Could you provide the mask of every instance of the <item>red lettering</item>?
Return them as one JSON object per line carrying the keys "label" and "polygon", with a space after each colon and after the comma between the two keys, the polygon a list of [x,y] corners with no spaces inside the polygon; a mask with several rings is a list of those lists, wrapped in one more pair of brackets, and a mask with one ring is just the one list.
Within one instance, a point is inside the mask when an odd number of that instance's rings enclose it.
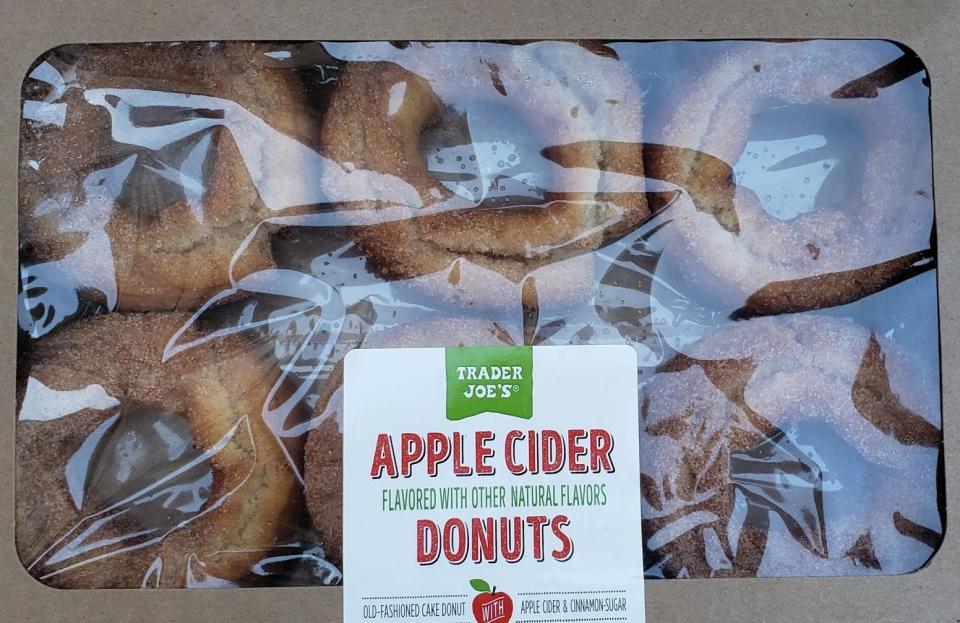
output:
{"label": "red lettering", "polygon": [[518,561],[522,558],[524,550],[523,529],[523,520],[519,517],[514,517],[509,519],[505,517],[501,517],[499,521],[500,527],[500,548],[504,560],[509,563],[514,563]]}
{"label": "red lettering", "polygon": [[494,451],[486,446],[487,442],[494,439],[496,435],[491,431],[479,431],[475,432],[476,468],[477,475],[492,475],[496,472],[494,467],[486,464],[486,459],[494,455]]}
{"label": "red lettering", "polygon": [[414,433],[401,433],[401,472],[403,477],[410,477],[412,472],[412,466],[422,460],[424,456],[424,446],[423,439],[418,435]]}
{"label": "red lettering", "polygon": [[529,470],[531,474],[535,474],[539,473],[537,446],[537,432],[531,429],[528,434]]}
{"label": "red lettering", "polygon": [[455,476],[470,476],[473,472],[472,468],[464,464],[464,460],[463,437],[461,433],[455,432],[453,435],[453,468]]}
{"label": "red lettering", "polygon": [[569,559],[573,553],[573,543],[570,537],[561,529],[570,524],[568,516],[562,515],[557,515],[551,522],[551,529],[556,538],[560,540],[561,544],[560,548],[554,550],[550,553],[555,560],[562,562]]}
{"label": "red lettering", "polygon": [[528,516],[526,519],[527,524],[533,528],[533,557],[538,561],[543,561],[544,557],[543,546],[543,527],[548,521],[547,516]]}
{"label": "red lettering", "polygon": [[505,454],[504,458],[508,471],[515,475],[522,475],[528,470],[524,465],[516,463],[514,459],[514,453],[516,442],[522,440],[524,435],[521,431],[516,430],[512,430],[506,435],[505,446]]}
{"label": "red lettering", "polygon": [[560,472],[565,462],[564,445],[563,437],[557,432],[552,430],[544,430],[542,433],[541,443],[542,451],[542,469],[544,473],[549,474]]}
{"label": "red lettering", "polygon": [[439,557],[439,538],[440,536],[438,526],[432,521],[424,519],[417,520],[417,562],[422,565],[427,565],[435,563]]}
{"label": "red lettering", "polygon": [[[453,564],[459,564],[463,562],[467,556],[468,544],[468,539],[467,528],[465,524],[462,520],[455,518],[451,518],[445,523],[443,532],[444,548],[444,554],[448,561]],[[454,537],[455,532],[457,536]]]}
{"label": "red lettering", "polygon": [[479,518],[473,518],[471,522],[472,552],[472,561],[478,563],[482,560],[489,562],[494,562],[497,560],[496,535],[496,524],[494,518],[487,518],[482,520]]}
{"label": "red lettering", "polygon": [[[462,519],[454,517],[446,520],[441,529],[435,522],[424,519],[417,521],[417,560],[420,565],[434,564],[442,555],[450,564],[459,565],[469,558],[475,563],[495,563],[500,556],[506,563],[515,563],[523,559],[529,549],[528,543],[532,543],[532,557],[538,562],[543,562],[549,545],[551,558],[559,562],[569,560],[574,552],[574,542],[564,529],[571,524],[567,515],[558,515],[551,518],[543,515],[533,515],[525,517],[494,517]],[[547,527],[551,532],[545,534]]]}
{"label": "red lettering", "polygon": [[568,468],[571,473],[587,473],[587,465],[583,463],[578,462],[579,457],[587,454],[587,448],[578,443],[587,437],[587,432],[582,429],[572,429],[568,431],[568,449],[569,461]]}
{"label": "red lettering", "polygon": [[[399,449],[395,449],[391,436],[385,433],[377,435],[370,470],[370,478],[410,478],[418,463],[424,463],[423,469],[428,477],[437,477],[442,464],[451,461],[454,476],[493,475],[502,464],[511,475],[538,474],[554,474],[564,470],[576,474],[591,472],[614,472],[615,468],[612,456],[615,440],[607,430],[574,428],[564,431],[551,430],[535,431],[509,430],[502,445],[496,444],[496,433],[487,430],[475,431],[471,441],[461,433],[428,432],[423,435],[409,432],[399,434]],[[502,462],[497,455],[494,447],[503,451]],[[473,447],[466,447],[472,441]]]}
{"label": "red lettering", "polygon": [[438,471],[437,466],[448,459],[450,454],[450,444],[446,434],[435,432],[429,432],[427,436],[426,463],[428,476],[433,477],[437,476]]}
{"label": "red lettering", "polygon": [[601,429],[592,429],[590,432],[591,456],[591,472],[598,472],[602,470],[606,472],[611,473],[615,471],[613,465],[611,455],[614,443],[613,438],[608,431]]}
{"label": "red lettering", "polygon": [[382,433],[378,435],[375,447],[370,475],[375,479],[380,478],[385,469],[389,478],[397,478],[397,469],[390,436]]}

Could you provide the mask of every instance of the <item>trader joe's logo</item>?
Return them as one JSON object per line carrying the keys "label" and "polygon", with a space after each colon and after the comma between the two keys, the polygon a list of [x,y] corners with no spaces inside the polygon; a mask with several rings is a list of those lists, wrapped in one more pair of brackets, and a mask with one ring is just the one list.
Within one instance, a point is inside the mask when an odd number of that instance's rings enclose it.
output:
{"label": "trader joe's logo", "polygon": [[484,413],[494,413],[528,419],[533,415],[533,395],[532,391],[533,355],[531,347],[458,347],[445,349],[446,371],[446,416],[448,420],[458,420]]}

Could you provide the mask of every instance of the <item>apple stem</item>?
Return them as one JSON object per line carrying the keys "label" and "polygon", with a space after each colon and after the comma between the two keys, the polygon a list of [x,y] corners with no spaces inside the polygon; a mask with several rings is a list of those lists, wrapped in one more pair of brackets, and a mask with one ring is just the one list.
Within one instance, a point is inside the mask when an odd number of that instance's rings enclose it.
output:
{"label": "apple stem", "polygon": [[496,592],[496,588],[494,585],[491,590],[491,594],[494,594]]}

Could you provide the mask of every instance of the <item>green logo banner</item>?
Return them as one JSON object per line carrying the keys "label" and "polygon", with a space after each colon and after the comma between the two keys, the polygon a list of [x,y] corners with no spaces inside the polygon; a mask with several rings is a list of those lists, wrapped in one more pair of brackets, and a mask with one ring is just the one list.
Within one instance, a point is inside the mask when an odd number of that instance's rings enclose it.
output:
{"label": "green logo banner", "polygon": [[448,420],[460,420],[487,412],[528,419],[533,416],[533,352],[530,346],[514,347],[458,347],[445,349],[446,375],[446,416]]}

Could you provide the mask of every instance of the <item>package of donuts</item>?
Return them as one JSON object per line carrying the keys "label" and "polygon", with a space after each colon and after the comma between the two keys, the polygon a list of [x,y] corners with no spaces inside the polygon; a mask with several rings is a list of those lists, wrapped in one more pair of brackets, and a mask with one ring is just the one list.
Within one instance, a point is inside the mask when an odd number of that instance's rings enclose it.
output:
{"label": "package of donuts", "polygon": [[635,528],[646,578],[889,575],[916,572],[933,559],[945,531],[929,78],[913,51],[886,40],[776,41],[557,41],[181,42],[65,45],[37,58],[22,84],[19,152],[15,540],[22,565],[38,581],[57,588],[328,586],[354,580],[344,568],[344,360],[354,349],[627,345],[636,353],[640,522]]}

